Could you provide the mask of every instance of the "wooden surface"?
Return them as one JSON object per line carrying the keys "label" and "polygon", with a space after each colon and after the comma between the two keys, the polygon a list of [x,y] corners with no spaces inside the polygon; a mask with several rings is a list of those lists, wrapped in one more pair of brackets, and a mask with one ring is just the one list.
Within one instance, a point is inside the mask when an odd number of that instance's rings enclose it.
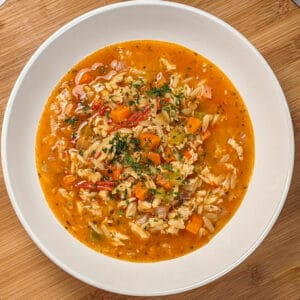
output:
{"label": "wooden surface", "polygon": [[[232,25],[247,37],[260,51],[274,70],[285,92],[293,120],[295,132],[296,153],[294,175],[287,201],[278,220],[270,233],[258,249],[238,267],[220,279],[203,287],[182,294],[165,297],[167,299],[300,299],[300,129],[300,10],[291,0],[233,0],[225,1],[192,0],[180,2],[200,8],[217,16]],[[135,298],[110,293],[88,286],[67,274],[49,260],[33,243],[20,224],[11,206],[3,181],[3,176],[1,172],[0,195],[0,299],[130,299]],[[7,0],[0,10],[0,111],[2,120],[6,104],[15,80],[29,58],[45,39],[64,24],[80,14],[115,1],[77,0]]]}

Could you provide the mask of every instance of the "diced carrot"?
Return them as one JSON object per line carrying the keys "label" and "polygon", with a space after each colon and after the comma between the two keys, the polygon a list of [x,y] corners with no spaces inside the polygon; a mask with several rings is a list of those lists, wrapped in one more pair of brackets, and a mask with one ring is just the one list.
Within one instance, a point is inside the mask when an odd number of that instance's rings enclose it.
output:
{"label": "diced carrot", "polygon": [[189,160],[192,158],[192,155],[189,150],[185,150],[183,154],[186,159]]}
{"label": "diced carrot", "polygon": [[203,220],[200,215],[196,214],[193,214],[186,226],[186,230],[190,232],[195,235],[198,233],[203,224]]}
{"label": "diced carrot", "polygon": [[164,160],[168,163],[176,160],[176,158],[173,153],[171,149],[172,148],[166,147],[165,150],[164,156]]}
{"label": "diced carrot", "polygon": [[148,189],[146,187],[145,188],[141,182],[138,182],[134,187],[133,191],[135,196],[140,200],[142,201],[146,199],[148,193]]}
{"label": "diced carrot", "polygon": [[79,84],[85,84],[89,83],[94,79],[92,75],[88,72],[86,72],[82,74],[79,80]]}
{"label": "diced carrot", "polygon": [[158,185],[166,189],[167,190],[171,190],[172,188],[172,183],[161,175],[162,174],[159,174],[156,179],[156,181],[157,185]]}
{"label": "diced carrot", "polygon": [[201,133],[201,137],[202,141],[204,141],[209,138],[209,137],[211,134],[212,133],[208,130],[206,130],[202,135]]}
{"label": "diced carrot", "polygon": [[148,152],[147,154],[146,152],[146,157],[150,160],[156,165],[159,165],[161,162],[161,157],[159,153],[153,152]]}
{"label": "diced carrot", "polygon": [[201,123],[200,119],[193,117],[189,117],[187,121],[186,128],[188,132],[192,134],[196,132],[200,127]]}
{"label": "diced carrot", "polygon": [[122,169],[120,168],[113,168],[112,175],[113,180],[119,180],[122,173]]}
{"label": "diced carrot", "polygon": [[76,176],[72,175],[68,174],[70,175],[65,175],[62,179],[62,185],[65,187],[69,187],[73,185],[76,180]]}
{"label": "diced carrot", "polygon": [[124,121],[124,120],[130,116],[131,112],[129,107],[128,106],[124,106],[120,105],[113,109],[110,114],[113,121],[113,122],[118,123],[120,123]]}
{"label": "diced carrot", "polygon": [[141,145],[144,149],[152,150],[153,149],[159,146],[160,142],[160,138],[158,135],[150,133],[141,133],[139,137]]}
{"label": "diced carrot", "polygon": [[119,129],[120,128],[131,128],[137,126],[141,121],[146,120],[150,111],[150,107],[151,106],[147,105],[142,110],[133,112],[127,119],[119,124],[117,124],[108,130],[109,134],[110,133]]}

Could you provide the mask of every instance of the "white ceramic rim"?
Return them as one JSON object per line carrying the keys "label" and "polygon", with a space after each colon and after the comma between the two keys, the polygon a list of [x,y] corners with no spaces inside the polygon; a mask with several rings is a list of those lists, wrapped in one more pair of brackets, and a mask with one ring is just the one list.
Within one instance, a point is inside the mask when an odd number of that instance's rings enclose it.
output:
{"label": "white ceramic rim", "polygon": [[152,4],[164,6],[171,6],[203,15],[220,24],[230,31],[240,39],[254,52],[261,63],[268,71],[273,78],[274,83],[280,92],[287,119],[289,130],[289,147],[291,150],[287,176],[285,182],[282,195],[271,220],[261,235],[251,247],[237,260],[221,272],[214,275],[201,282],[196,282],[191,285],[173,289],[171,290],[155,291],[144,293],[122,290],[110,287],[109,291],[123,294],[139,296],[151,296],[164,295],[178,293],[202,286],[217,279],[227,273],[238,265],[243,261],[259,246],[271,229],[276,221],[285,202],[288,193],[293,171],[294,159],[295,152],[294,145],[294,139],[293,128],[289,110],[284,94],[277,79],[272,70],[265,60],[255,47],[240,33],[235,29],[223,21],[212,15],[204,11],[182,4],[164,1],[150,0],[142,0],[138,1],[122,2],[106,6],[93,10],[78,17],[65,25],[53,34],[38,48],[24,67],[17,80],[10,95],[4,117],[1,141],[2,165],[3,167],[4,179],[11,202],[16,213],[21,223],[31,238],[47,257],[68,273],[84,282],[101,289],[107,289],[107,287],[101,285],[101,283],[92,281],[73,270],[59,260],[40,242],[38,238],[28,225],[19,208],[10,180],[8,167],[7,163],[6,140],[10,115],[17,92],[29,69],[42,52],[56,39],[71,27],[90,17],[103,12],[116,9],[120,7]]}

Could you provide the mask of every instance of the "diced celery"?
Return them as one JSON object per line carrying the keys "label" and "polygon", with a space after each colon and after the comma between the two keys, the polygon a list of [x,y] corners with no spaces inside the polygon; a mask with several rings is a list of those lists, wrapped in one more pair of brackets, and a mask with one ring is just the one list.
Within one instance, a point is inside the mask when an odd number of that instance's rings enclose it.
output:
{"label": "diced celery", "polygon": [[183,130],[178,129],[175,129],[171,130],[171,131],[169,135],[169,140],[170,144],[179,144],[183,142],[185,138],[186,135],[185,134]]}

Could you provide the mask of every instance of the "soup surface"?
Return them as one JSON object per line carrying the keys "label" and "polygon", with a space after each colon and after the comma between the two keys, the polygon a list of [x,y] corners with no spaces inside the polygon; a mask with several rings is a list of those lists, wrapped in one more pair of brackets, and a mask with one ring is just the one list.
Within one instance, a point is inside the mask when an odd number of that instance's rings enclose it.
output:
{"label": "soup surface", "polygon": [[254,138],[250,118],[241,97],[230,81],[217,67],[204,57],[179,45],[156,41],[131,41],[110,46],[96,52],[84,59],[66,74],[51,94],[40,120],[36,142],[36,162],[41,185],[49,205],[63,226],[79,240],[97,251],[110,256],[131,261],[145,262],[165,260],[180,256],[199,248],[210,240],[234,214],[246,192],[254,162]]}

